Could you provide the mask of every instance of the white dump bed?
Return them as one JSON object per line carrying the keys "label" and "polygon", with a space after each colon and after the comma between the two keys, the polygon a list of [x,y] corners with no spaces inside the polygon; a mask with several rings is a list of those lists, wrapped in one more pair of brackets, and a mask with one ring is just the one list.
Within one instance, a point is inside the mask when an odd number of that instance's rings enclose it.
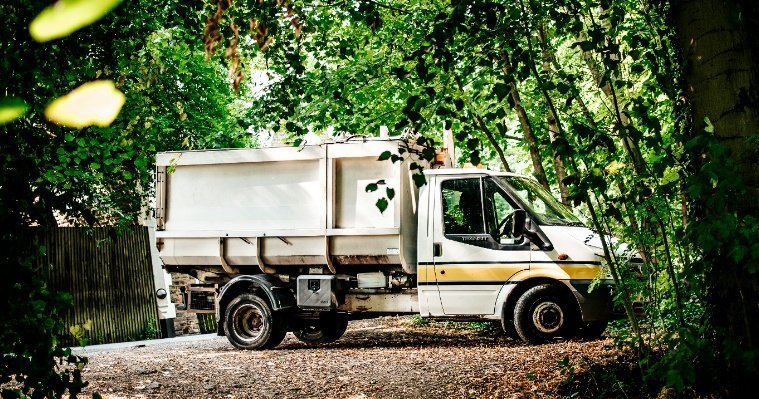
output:
{"label": "white dump bed", "polygon": [[[411,159],[394,163],[376,160],[386,150],[398,155],[399,147],[407,147],[402,140],[358,140],[345,143],[331,143],[300,148],[290,147],[174,152],[157,154],[156,216],[160,256],[165,264],[175,269],[183,268],[223,272],[228,274],[279,271],[295,267],[324,267],[336,272],[348,272],[353,268],[402,269],[408,273],[416,273],[416,213],[418,193],[409,170]],[[378,199],[386,196],[386,187],[391,187],[396,194],[382,214],[375,205]],[[384,179],[386,185],[373,192],[366,192],[367,185]]]}

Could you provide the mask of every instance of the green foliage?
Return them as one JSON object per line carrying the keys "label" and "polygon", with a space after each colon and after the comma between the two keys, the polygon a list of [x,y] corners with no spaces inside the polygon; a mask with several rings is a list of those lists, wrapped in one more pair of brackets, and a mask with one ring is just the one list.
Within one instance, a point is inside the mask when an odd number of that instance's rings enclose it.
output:
{"label": "green foliage", "polygon": [[[0,301],[3,305],[3,316],[0,320],[0,379],[3,398],[32,397],[61,397],[66,392],[75,396],[87,385],[82,379],[81,371],[87,363],[87,359],[72,354],[70,350],[61,347],[55,337],[66,329],[57,316],[71,306],[72,296],[62,293],[53,293],[48,290],[39,267],[33,263],[37,251],[45,251],[38,242],[27,242],[28,236],[20,234],[20,231],[10,231],[5,227],[0,232],[0,263],[4,268],[5,278],[0,279]],[[12,221],[4,214],[0,221],[5,226]]]}
{"label": "green foliage", "polygon": [[[30,186],[15,193],[33,204],[33,212],[24,211],[29,223],[51,224],[54,210],[65,212],[70,219],[88,223],[105,222],[134,222],[139,215],[150,186],[155,151],[200,148],[236,147],[251,145],[250,135],[242,125],[246,112],[239,107],[225,79],[226,73],[220,64],[206,62],[195,32],[200,29],[202,9],[176,2],[154,4],[150,2],[130,1],[123,4],[102,21],[52,45],[37,45],[21,40],[24,30],[42,4],[23,3],[2,6],[13,10],[5,28],[5,36],[16,39],[9,43],[8,58],[13,60],[13,69],[7,64],[3,90],[24,100],[30,107],[27,117],[4,126],[2,150],[6,154],[17,154],[3,160],[5,169],[14,171],[14,180],[31,182]],[[93,78],[112,80],[118,89],[127,95],[123,110],[110,126],[72,130],[46,123],[41,117],[48,101]]]}
{"label": "green foliage", "polygon": [[[259,45],[234,48],[251,73],[266,77],[256,99],[257,129],[287,130],[295,140],[307,132],[326,133],[337,131],[374,135],[383,124],[395,132],[420,132],[433,144],[443,126],[454,131],[460,161],[536,173],[536,163],[541,166],[554,190],[567,186],[567,200],[597,232],[615,235],[635,248],[633,263],[629,254],[618,256],[612,242],[604,242],[607,267],[617,283],[617,298],[629,317],[616,336],[619,343],[635,348],[649,381],[683,389],[697,384],[704,370],[720,369],[710,359],[731,359],[755,367],[756,353],[736,350],[742,346],[714,341],[714,327],[703,321],[716,313],[708,308],[715,285],[715,261],[726,258],[755,275],[759,247],[751,241],[757,232],[755,216],[740,217],[729,204],[731,196],[742,195],[740,174],[726,162],[730,157],[725,148],[707,144],[701,134],[691,138],[693,126],[679,77],[683,76],[674,32],[665,19],[670,12],[668,2],[536,0],[509,1],[456,0],[329,3],[317,1],[253,3],[221,9],[206,32],[207,43],[228,44],[237,36],[232,23],[253,18],[268,29],[255,32]],[[630,303],[641,298],[646,317],[637,317]],[[704,353],[712,343],[727,351],[710,356]],[[382,153],[380,160],[398,161],[400,155]],[[529,139],[524,125],[533,127],[535,139]],[[366,189],[373,192],[380,187],[372,183]]]}
{"label": "green foliage", "polygon": [[160,330],[154,321],[150,319],[145,325],[141,333],[137,338],[137,340],[145,340],[154,339],[158,338],[160,334]]}
{"label": "green foliage", "polygon": [[[79,223],[133,222],[145,208],[155,151],[248,146],[256,144],[251,135],[277,135],[300,146],[310,135],[377,135],[382,125],[412,141],[409,149],[380,155],[380,161],[432,160],[444,126],[454,132],[460,162],[533,173],[561,195],[599,233],[615,235],[635,248],[635,263],[612,242],[604,242],[605,263],[617,284],[617,297],[629,318],[614,330],[618,344],[634,348],[648,381],[681,389],[720,379],[719,370],[740,368],[754,374],[759,354],[731,337],[757,323],[719,320],[720,307],[736,315],[742,305],[725,287],[740,287],[755,293],[759,248],[754,241],[759,231],[757,214],[743,214],[732,199],[750,194],[729,149],[716,140],[719,123],[706,120],[706,132],[692,133],[704,115],[692,115],[680,79],[687,71],[679,60],[674,31],[665,18],[671,12],[668,2],[586,0],[322,1],[219,1],[201,6],[178,0],[162,2],[126,1],[97,23],[47,45],[29,41],[29,24],[50,2],[31,0],[0,4],[5,20],[0,30],[4,50],[0,134],[0,201],[4,264],[18,272],[2,284],[3,305],[23,296],[11,309],[0,340],[3,379],[20,371],[25,393],[38,389],[53,397],[80,389],[79,360],[56,347],[51,333],[63,330],[54,317],[66,304],[47,291],[28,260],[34,250],[21,250],[16,232],[25,225],[54,225],[57,212]],[[110,81],[127,97],[122,110],[109,126],[93,126],[75,130],[48,123],[43,117],[48,102],[96,78]],[[364,189],[382,194],[375,205],[383,212],[397,192],[377,181]],[[419,187],[426,183],[420,164],[411,163],[413,182]],[[646,317],[637,317],[630,303],[642,298]],[[49,359],[63,359],[69,368],[51,372]],[[205,23],[205,54],[198,38]],[[71,0],[60,3],[69,6],[95,3]],[[102,11],[118,2],[99,2]],[[19,325],[32,329],[27,340]],[[98,19],[103,12],[78,15]],[[744,144],[756,149],[756,137]]]}
{"label": "green foliage", "polygon": [[87,336],[91,330],[92,326],[92,320],[88,319],[85,323],[73,325],[69,327],[69,331],[79,343],[81,347],[89,344],[90,340]]}
{"label": "green foliage", "polygon": [[425,326],[430,324],[430,320],[427,318],[422,317],[419,315],[414,315],[410,317],[410,319],[411,325],[417,327]]}
{"label": "green foliage", "polygon": [[[43,45],[30,40],[29,24],[51,1],[28,0],[0,3],[0,13],[5,17],[0,32],[2,50],[0,91],[5,96],[0,105],[0,170],[0,239],[5,277],[0,284],[0,307],[4,310],[0,319],[0,384],[4,384],[3,397],[61,397],[66,393],[76,396],[85,385],[80,372],[86,361],[60,346],[57,336],[73,333],[84,341],[88,338],[85,326],[63,326],[59,318],[72,303],[68,295],[49,292],[44,282],[47,269],[30,263],[43,248],[24,241],[23,229],[30,225],[55,226],[59,217],[78,225],[133,223],[148,209],[146,201],[151,185],[155,151],[201,148],[238,147],[253,144],[246,120],[248,113],[244,90],[237,98],[225,80],[228,73],[219,62],[206,62],[197,31],[202,30],[204,11],[201,5],[176,0],[167,2],[127,1],[93,25],[82,28],[82,19],[99,17],[118,2],[59,1],[44,18],[76,6],[98,3],[98,13],[79,13],[59,26],[68,30],[40,32],[47,40],[77,28],[74,34]],[[114,118],[120,104],[107,115],[89,120],[97,125],[75,130],[48,122],[44,115],[51,101],[92,80],[112,81],[107,91],[126,97],[122,111]],[[93,105],[98,112],[106,109],[102,101]],[[51,22],[42,19],[39,26],[48,29]],[[71,108],[61,115],[70,118]],[[81,127],[77,122],[65,124]]]}

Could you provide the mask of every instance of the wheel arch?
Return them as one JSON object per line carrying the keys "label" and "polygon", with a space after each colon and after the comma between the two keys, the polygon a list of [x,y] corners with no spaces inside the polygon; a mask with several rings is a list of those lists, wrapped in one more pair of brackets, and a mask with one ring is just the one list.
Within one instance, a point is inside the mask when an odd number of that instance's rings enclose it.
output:
{"label": "wheel arch", "polygon": [[234,278],[224,285],[220,291],[216,307],[217,331],[218,335],[225,335],[223,319],[227,307],[232,300],[243,293],[253,293],[265,299],[271,307],[274,312],[293,308],[297,307],[294,295],[285,283],[273,276],[260,274],[258,275],[241,275]]}
{"label": "wheel arch", "polygon": [[502,309],[501,319],[505,323],[513,318],[514,311],[517,302],[522,295],[530,289],[537,286],[547,284],[558,287],[561,291],[563,296],[574,305],[577,317],[582,317],[582,313],[580,304],[571,289],[563,282],[554,278],[542,276],[537,276],[528,278],[517,283],[513,289],[509,293],[506,297]]}

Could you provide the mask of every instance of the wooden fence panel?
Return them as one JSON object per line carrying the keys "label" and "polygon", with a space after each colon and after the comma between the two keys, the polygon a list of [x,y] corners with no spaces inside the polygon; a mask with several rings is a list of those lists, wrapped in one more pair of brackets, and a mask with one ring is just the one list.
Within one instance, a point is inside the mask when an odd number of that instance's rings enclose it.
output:
{"label": "wooden fence panel", "polygon": [[[48,267],[47,279],[50,290],[56,292],[69,292],[73,297],[73,307],[64,317],[66,327],[82,326],[91,321],[91,328],[84,332],[84,338],[91,344],[112,343],[159,337],[157,304],[155,299],[149,239],[147,227],[113,228],[84,228],[62,227],[51,229],[39,229],[35,231],[46,250],[40,261]],[[79,341],[67,332],[60,338],[68,345],[79,345]]]}

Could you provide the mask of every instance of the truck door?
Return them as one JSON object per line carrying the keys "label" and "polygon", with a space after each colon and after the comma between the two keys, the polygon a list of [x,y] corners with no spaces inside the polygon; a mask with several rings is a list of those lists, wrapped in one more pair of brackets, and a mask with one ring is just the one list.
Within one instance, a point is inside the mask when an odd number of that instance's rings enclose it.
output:
{"label": "truck door", "polygon": [[438,179],[433,230],[433,242],[436,249],[433,259],[435,276],[444,315],[486,315],[499,314],[501,309],[495,309],[496,299],[504,285],[516,272],[530,268],[530,243],[524,238],[511,237],[511,216],[517,205],[493,179],[487,176],[449,176],[439,175]]}

